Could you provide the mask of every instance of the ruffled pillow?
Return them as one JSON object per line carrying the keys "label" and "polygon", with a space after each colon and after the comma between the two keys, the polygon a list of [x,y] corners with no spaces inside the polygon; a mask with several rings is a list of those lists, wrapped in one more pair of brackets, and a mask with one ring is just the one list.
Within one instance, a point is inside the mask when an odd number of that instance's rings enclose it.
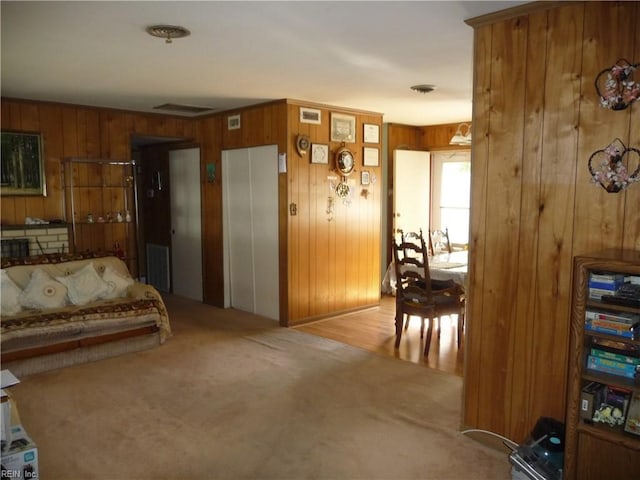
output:
{"label": "ruffled pillow", "polygon": [[2,269],[0,272],[0,299],[1,306],[0,313],[3,315],[14,315],[20,312],[22,309],[18,299],[22,291],[15,282],[11,279],[6,270]]}
{"label": "ruffled pillow", "polygon": [[93,261],[74,273],[63,277],[56,277],[56,279],[67,287],[67,294],[71,303],[75,305],[84,305],[103,297],[109,290],[109,286],[100,276],[97,272],[93,263]]}
{"label": "ruffled pillow", "polygon": [[101,298],[109,299],[122,297],[126,296],[128,287],[134,283],[134,280],[130,277],[124,276],[109,266],[107,264],[102,276],[102,280],[107,283],[109,289],[105,295]]}
{"label": "ruffled pillow", "polygon": [[21,305],[26,308],[44,309],[49,308],[60,308],[67,304],[67,287],[61,283],[55,280],[45,271],[39,268],[35,268],[32,273],[28,284],[18,298]]}

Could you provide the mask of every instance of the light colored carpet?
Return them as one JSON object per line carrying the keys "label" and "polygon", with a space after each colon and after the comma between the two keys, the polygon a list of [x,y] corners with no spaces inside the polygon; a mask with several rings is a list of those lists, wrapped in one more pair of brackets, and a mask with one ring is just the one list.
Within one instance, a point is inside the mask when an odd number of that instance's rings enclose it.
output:
{"label": "light colored carpet", "polygon": [[167,300],[174,336],[158,348],[24,378],[12,391],[26,429],[39,446],[41,479],[394,479],[510,479],[507,454],[491,449],[459,433],[461,378],[414,364],[381,356],[337,342],[277,326],[274,322],[236,311],[222,310],[168,295]]}

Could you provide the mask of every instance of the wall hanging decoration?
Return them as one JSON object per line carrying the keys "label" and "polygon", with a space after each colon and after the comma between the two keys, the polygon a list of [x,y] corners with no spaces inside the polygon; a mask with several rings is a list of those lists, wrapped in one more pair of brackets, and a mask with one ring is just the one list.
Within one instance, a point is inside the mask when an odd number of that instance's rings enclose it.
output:
{"label": "wall hanging decoration", "polygon": [[[590,157],[588,163],[588,167],[592,177],[592,181],[600,185],[609,193],[615,193],[627,188],[630,184],[640,181],[640,149],[626,147],[622,141],[617,138],[609,145],[604,149],[595,151]],[[628,168],[623,164],[627,161]],[[632,174],[628,172],[633,168]]]}
{"label": "wall hanging decoration", "polygon": [[303,134],[299,134],[296,139],[296,148],[299,155],[302,156],[306,155],[311,145],[311,144],[310,140],[308,136]]}
{"label": "wall hanging decoration", "polygon": [[311,149],[311,163],[316,164],[329,164],[329,149],[328,145],[324,144],[312,144]]}
{"label": "wall hanging decoration", "polygon": [[46,196],[45,176],[43,158],[42,136],[38,133],[12,132],[1,132],[1,176],[0,195],[33,195]]}
{"label": "wall hanging decoration", "polygon": [[339,142],[352,143],[356,142],[356,117],[352,115],[341,114],[337,113],[331,113],[331,142]]}
{"label": "wall hanging decoration", "polygon": [[602,71],[597,75],[595,82],[595,87],[600,99],[600,106],[613,110],[623,110],[629,107],[629,105],[640,98],[640,82],[634,81],[633,77],[634,73],[640,64],[632,64],[624,59],[620,59],[613,66]]}

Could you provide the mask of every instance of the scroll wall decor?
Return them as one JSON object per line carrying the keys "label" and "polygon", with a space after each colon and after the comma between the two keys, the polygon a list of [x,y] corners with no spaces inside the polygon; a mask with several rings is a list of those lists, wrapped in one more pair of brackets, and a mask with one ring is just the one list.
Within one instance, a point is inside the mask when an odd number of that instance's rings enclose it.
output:
{"label": "scroll wall decor", "polygon": [[599,97],[601,106],[613,110],[623,110],[629,107],[632,103],[640,98],[640,82],[634,81],[633,77],[634,73],[640,64],[632,64],[624,59],[620,59],[613,66],[602,71],[597,76],[595,82],[595,87]]}
{"label": "scroll wall decor", "polygon": [[[626,147],[622,141],[617,138],[604,149],[598,150],[591,155],[588,162],[588,167],[592,177],[593,182],[600,185],[609,193],[616,193],[627,188],[630,184],[640,181],[640,149]],[[631,174],[630,169],[635,167]],[[628,167],[624,166],[626,160]]]}

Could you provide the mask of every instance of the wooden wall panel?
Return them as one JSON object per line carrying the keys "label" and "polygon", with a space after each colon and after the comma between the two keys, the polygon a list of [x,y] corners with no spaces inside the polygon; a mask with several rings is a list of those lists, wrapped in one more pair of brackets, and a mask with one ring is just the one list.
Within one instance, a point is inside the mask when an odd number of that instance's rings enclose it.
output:
{"label": "wooden wall panel", "polygon": [[548,9],[475,27],[474,66],[474,142],[472,150],[472,190],[470,268],[463,425],[486,429],[521,442],[541,415],[563,420],[565,407],[572,256],[610,247],[640,248],[640,188],[635,184],[619,194],[610,194],[591,182],[586,162],[593,151],[604,148],[618,136],[628,145],[640,148],[640,112],[637,106],[618,113],[600,107],[593,83],[598,72],[613,65],[617,59],[638,56],[638,2],[576,2],[549,4]]}
{"label": "wooden wall panel", "polygon": [[[366,198],[360,183],[364,144],[362,140],[364,122],[377,124],[382,132],[381,115],[360,112],[290,101],[288,108],[288,204],[296,204],[297,215],[288,214],[289,292],[289,324],[301,323],[339,312],[352,310],[379,303],[380,294],[379,251],[380,247],[381,181],[381,167],[366,167],[374,181],[366,189]],[[330,141],[330,115],[332,111],[354,115],[357,123],[356,143],[346,145],[355,153],[357,170],[347,178],[353,194],[346,202],[336,196],[333,189],[340,179],[335,169],[333,157],[342,144]],[[298,134],[308,135],[312,143],[329,145],[329,164],[310,164],[310,153],[301,156],[294,147]],[[300,123],[299,106],[315,108],[321,111],[321,125]],[[326,212],[332,204],[332,213]]]}

